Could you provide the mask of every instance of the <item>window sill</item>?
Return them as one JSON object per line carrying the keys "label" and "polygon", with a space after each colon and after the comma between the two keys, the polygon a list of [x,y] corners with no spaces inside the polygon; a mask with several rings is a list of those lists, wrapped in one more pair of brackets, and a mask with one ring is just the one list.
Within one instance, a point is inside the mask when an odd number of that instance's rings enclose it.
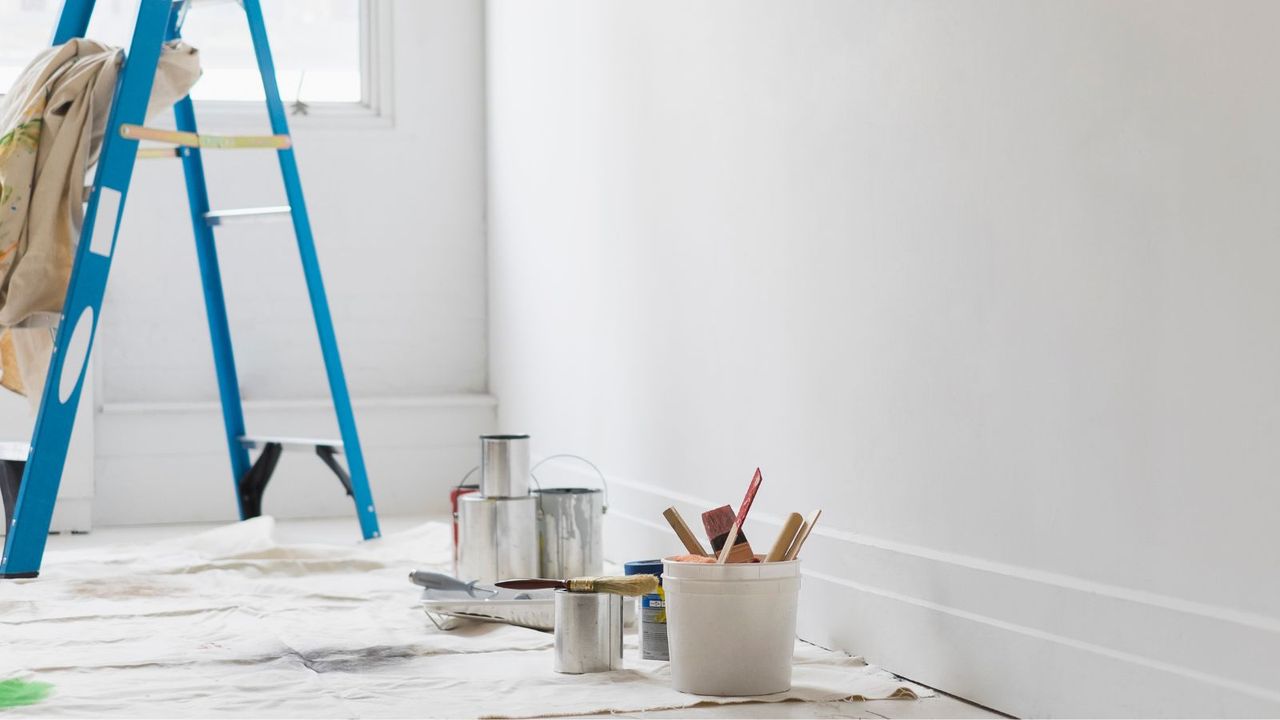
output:
{"label": "window sill", "polygon": [[[306,115],[288,113],[287,118],[291,130],[362,130],[391,129],[395,127],[393,116],[389,112],[361,103],[345,103],[328,102],[311,104]],[[195,106],[196,117],[202,132],[223,132],[258,131],[267,124],[266,102],[254,101],[196,101]],[[287,102],[286,111],[290,110]]]}

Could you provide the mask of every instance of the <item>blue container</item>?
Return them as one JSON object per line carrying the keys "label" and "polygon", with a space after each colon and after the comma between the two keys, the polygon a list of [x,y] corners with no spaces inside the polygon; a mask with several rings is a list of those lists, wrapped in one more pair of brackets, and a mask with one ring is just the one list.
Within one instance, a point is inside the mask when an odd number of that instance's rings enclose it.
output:
{"label": "blue container", "polygon": [[625,575],[648,574],[658,576],[660,585],[657,593],[648,594],[638,598],[640,623],[639,632],[639,643],[642,659],[668,661],[669,657],[667,629],[666,602],[661,583],[663,564],[661,560],[644,560],[624,563],[624,571]]}

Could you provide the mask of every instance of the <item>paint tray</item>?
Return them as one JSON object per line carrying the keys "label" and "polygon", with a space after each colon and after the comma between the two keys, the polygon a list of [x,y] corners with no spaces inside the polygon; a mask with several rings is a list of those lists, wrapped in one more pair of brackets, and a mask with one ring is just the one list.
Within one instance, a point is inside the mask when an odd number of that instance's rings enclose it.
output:
{"label": "paint tray", "polygon": [[489,597],[472,597],[465,592],[428,589],[423,591],[420,600],[429,618],[440,630],[452,630],[465,620],[504,623],[544,631],[551,631],[554,627],[554,590],[522,591],[499,589],[497,594]]}

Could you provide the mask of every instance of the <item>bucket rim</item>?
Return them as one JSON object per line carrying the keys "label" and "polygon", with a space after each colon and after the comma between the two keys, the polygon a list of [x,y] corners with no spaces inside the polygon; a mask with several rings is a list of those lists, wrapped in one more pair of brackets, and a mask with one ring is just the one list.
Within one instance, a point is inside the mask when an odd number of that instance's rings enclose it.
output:
{"label": "bucket rim", "polygon": [[[747,567],[778,566],[783,567],[796,565],[801,562],[800,557],[789,561],[781,561],[750,563],[726,563],[723,567]],[[671,559],[676,556],[662,557],[660,561],[666,564],[688,567],[693,566],[714,566],[718,563],[708,563],[700,562],[682,561]]]}
{"label": "bucket rim", "polygon": [[663,578],[715,582],[738,583],[759,580],[777,580],[802,577],[801,559],[768,563],[728,563],[723,565],[717,564],[667,560],[663,558],[664,567]]}

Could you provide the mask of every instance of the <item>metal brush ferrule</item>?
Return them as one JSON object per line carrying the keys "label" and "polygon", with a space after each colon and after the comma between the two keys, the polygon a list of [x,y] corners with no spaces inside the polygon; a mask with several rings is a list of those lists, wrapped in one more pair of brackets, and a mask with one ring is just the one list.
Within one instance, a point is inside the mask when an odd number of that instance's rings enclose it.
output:
{"label": "metal brush ferrule", "polygon": [[572,578],[567,580],[567,590],[571,592],[594,592],[597,578],[593,577],[585,577],[581,578]]}

